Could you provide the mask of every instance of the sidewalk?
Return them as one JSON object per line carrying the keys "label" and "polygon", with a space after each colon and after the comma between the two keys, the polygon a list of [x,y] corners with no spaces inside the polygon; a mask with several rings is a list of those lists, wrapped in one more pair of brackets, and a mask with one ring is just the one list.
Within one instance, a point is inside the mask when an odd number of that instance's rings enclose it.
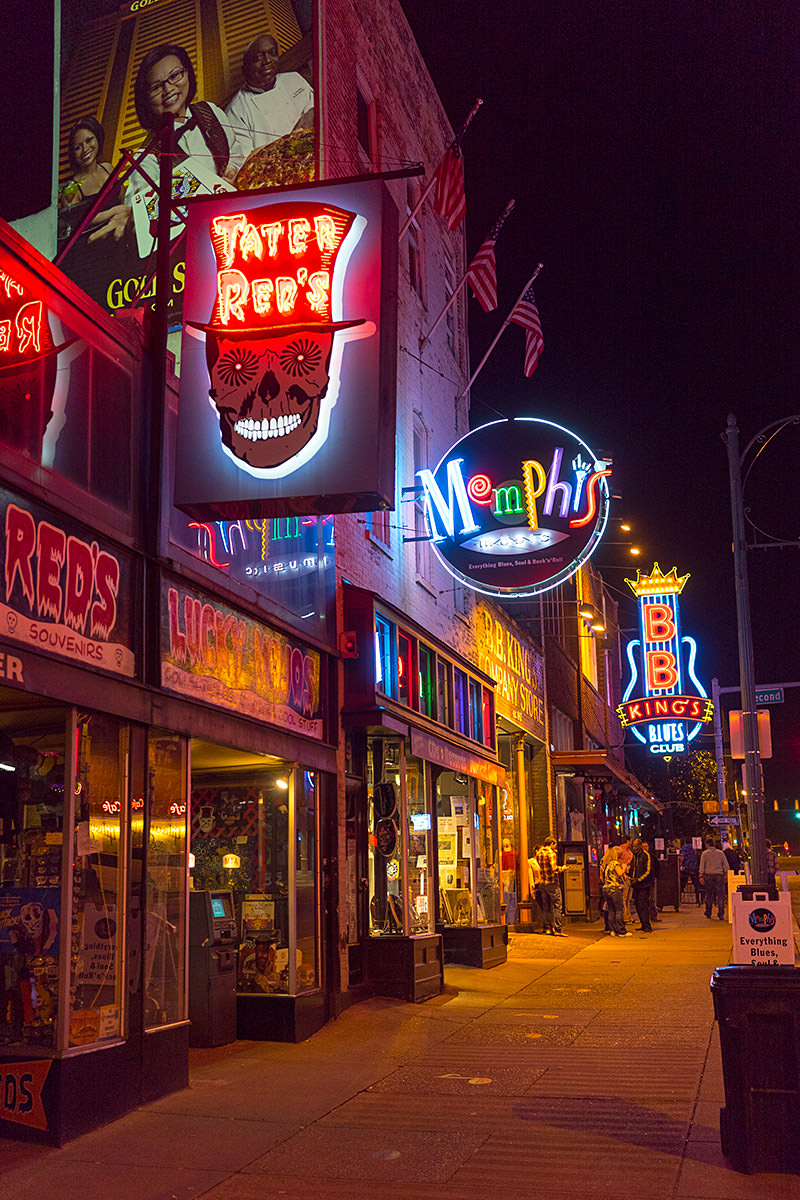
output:
{"label": "sidewalk", "polygon": [[419,1007],[381,998],[356,1006],[305,1044],[245,1043],[192,1053],[190,1088],[141,1109],[59,1150],[0,1141],[0,1200],[273,1200],[488,1200],[576,1200],[632,1197],[642,1200],[800,1200],[800,1176],[741,1175],[725,1166],[717,1131],[723,1079],[708,981],[714,968],[729,961],[730,925],[703,918],[703,908],[685,907],[678,913],[664,910],[653,934],[621,939],[602,936],[600,924],[569,926],[567,939],[514,934],[507,965],[488,971],[448,967],[445,994]]}

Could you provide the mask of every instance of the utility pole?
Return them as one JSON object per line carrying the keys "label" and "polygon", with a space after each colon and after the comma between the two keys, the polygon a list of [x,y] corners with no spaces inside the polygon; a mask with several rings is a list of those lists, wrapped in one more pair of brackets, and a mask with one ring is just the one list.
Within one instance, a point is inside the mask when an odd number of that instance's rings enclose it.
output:
{"label": "utility pole", "polygon": [[742,494],[741,461],[739,449],[739,432],[734,414],[730,414],[723,438],[726,442],[728,455],[731,499],[735,585],[737,617],[743,729],[745,755],[744,768],[750,838],[752,880],[754,887],[762,891],[767,885],[764,802],[758,734],[747,555]]}

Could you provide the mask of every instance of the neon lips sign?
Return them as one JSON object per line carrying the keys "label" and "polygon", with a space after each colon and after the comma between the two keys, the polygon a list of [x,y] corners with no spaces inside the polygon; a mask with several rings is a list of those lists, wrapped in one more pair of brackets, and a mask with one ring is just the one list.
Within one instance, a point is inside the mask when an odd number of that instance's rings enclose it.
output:
{"label": "neon lips sign", "polygon": [[656,562],[649,577],[637,572],[637,580],[625,580],[639,600],[640,640],[629,642],[627,651],[631,672],[630,681],[617,711],[624,726],[630,726],[635,737],[655,755],[682,753],[713,715],[713,706],[695,673],[696,644],[693,638],[681,635],[678,598],[690,576],[677,577],[676,567],[665,576]]}
{"label": "neon lips sign", "polygon": [[451,448],[433,471],[424,468],[416,473],[423,487],[431,544],[445,567],[454,577],[476,591],[493,596],[535,596],[569,579],[596,549],[608,521],[610,461],[597,456],[580,437],[557,424],[536,418],[518,418],[490,423],[469,433]]}

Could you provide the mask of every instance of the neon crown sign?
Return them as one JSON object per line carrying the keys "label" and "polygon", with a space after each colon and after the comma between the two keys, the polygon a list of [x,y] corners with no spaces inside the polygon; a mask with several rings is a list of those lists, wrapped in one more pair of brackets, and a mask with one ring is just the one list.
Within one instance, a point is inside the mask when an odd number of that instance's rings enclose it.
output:
{"label": "neon crown sign", "polygon": [[693,638],[680,635],[679,598],[690,575],[678,576],[675,568],[665,575],[655,562],[650,576],[637,572],[637,580],[625,580],[639,600],[640,640],[629,642],[627,650],[631,677],[621,703],[617,710],[623,725],[631,727],[634,736],[654,754],[667,755],[684,752],[713,714],[713,706],[695,673],[696,643]]}
{"label": "neon crown sign", "polygon": [[470,432],[448,451],[434,470],[424,469],[415,472],[423,487],[431,544],[444,566],[457,580],[486,595],[530,597],[548,590],[570,578],[596,549],[608,520],[610,461],[596,456],[581,438],[558,424],[536,418],[518,418],[490,423]]}

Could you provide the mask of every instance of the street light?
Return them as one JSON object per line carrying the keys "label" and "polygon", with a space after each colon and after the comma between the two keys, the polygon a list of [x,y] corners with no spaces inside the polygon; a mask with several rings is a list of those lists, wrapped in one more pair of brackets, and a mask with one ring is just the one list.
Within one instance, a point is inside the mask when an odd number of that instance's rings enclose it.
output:
{"label": "street light", "polygon": [[761,890],[767,886],[767,874],[763,788],[758,733],[751,617],[742,485],[742,466],[749,450],[769,432],[773,438],[786,425],[799,423],[799,416],[791,416],[762,429],[751,439],[741,456],[739,450],[739,432],[734,414],[729,414],[726,431],[722,435],[727,447],[730,482],[736,600],[744,745],[744,777],[750,832],[753,885]]}

